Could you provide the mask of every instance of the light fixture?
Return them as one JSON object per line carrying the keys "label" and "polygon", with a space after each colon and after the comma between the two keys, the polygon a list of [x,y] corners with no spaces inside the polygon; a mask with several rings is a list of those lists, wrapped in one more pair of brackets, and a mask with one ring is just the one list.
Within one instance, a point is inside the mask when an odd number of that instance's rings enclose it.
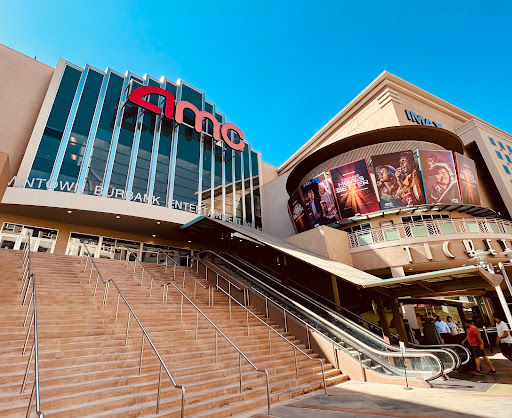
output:
{"label": "light fixture", "polygon": [[72,210],[69,210],[66,212],[71,214],[72,212]]}
{"label": "light fixture", "polygon": [[186,242],[190,243],[193,241],[189,240]]}
{"label": "light fixture", "polygon": [[159,225],[162,223],[159,221],[155,222]]}
{"label": "light fixture", "polygon": [[122,217],[119,215],[117,215],[116,218],[119,219]]}
{"label": "light fixture", "polygon": [[240,242],[242,242],[242,239],[240,239]]}
{"label": "light fixture", "polygon": [[256,245],[256,249],[257,248],[260,246]]}
{"label": "light fixture", "polygon": [[409,271],[414,270],[411,268],[409,268]]}
{"label": "light fixture", "polygon": [[153,234],[152,237],[156,237],[156,234]]}

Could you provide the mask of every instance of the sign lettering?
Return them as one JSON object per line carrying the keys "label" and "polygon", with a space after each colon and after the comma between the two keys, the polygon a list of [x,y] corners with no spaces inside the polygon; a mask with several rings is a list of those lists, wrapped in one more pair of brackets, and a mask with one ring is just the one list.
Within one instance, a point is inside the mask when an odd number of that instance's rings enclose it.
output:
{"label": "sign lettering", "polygon": [[[164,116],[169,119],[174,119],[177,124],[182,124],[185,109],[192,111],[195,116],[195,122],[194,129],[198,132],[202,132],[203,128],[203,120],[207,119],[213,124],[213,138],[217,141],[223,140],[230,148],[240,151],[244,149],[245,145],[244,141],[245,137],[242,131],[235,125],[231,123],[224,123],[221,127],[214,115],[198,108],[191,103],[186,101],[178,101],[175,105],[175,98],[173,94],[161,88],[152,86],[143,86],[133,90],[129,95],[128,100],[136,105],[156,114],[162,114],[162,108],[147,101],[145,97],[153,94],[165,97],[165,106],[163,112]],[[240,142],[236,143],[231,140],[229,132],[234,131],[240,138]]]}
{"label": "sign lettering", "polygon": [[420,115],[416,115],[415,113],[411,111],[406,109],[405,112],[407,116],[408,120],[410,120],[418,124],[424,125],[427,126],[431,126],[435,127],[442,128],[442,124],[432,121],[431,120]]}

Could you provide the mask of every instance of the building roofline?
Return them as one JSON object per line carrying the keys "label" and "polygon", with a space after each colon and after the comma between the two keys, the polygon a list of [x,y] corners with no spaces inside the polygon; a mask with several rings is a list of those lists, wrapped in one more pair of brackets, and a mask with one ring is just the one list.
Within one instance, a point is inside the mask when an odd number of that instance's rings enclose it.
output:
{"label": "building roofline", "polygon": [[278,173],[281,174],[289,170],[296,164],[296,160],[308,149],[319,145],[324,136],[335,126],[345,121],[351,114],[370,100],[378,90],[384,87],[390,87],[408,94],[434,107],[449,113],[465,122],[471,119],[478,119],[473,115],[428,92],[401,78],[387,71],[383,71],[366,87],[326,124],[282,164],[278,169]]}

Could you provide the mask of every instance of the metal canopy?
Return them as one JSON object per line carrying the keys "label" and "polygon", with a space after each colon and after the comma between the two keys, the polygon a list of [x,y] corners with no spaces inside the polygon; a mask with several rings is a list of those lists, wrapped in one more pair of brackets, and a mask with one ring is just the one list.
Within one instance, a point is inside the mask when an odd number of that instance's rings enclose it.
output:
{"label": "metal canopy", "polygon": [[215,229],[219,234],[219,238],[221,232],[233,231],[260,243],[311,265],[356,285],[361,286],[367,283],[373,283],[384,282],[384,280],[365,272],[339,262],[325,258],[284,241],[269,234],[251,227],[239,225],[219,220],[201,216],[179,228],[197,234],[212,233]]}

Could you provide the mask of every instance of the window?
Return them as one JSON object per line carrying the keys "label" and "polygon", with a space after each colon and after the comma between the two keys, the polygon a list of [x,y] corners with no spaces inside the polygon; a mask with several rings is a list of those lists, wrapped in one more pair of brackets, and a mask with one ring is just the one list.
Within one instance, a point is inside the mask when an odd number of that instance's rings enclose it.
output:
{"label": "window", "polygon": [[498,143],[501,149],[505,150],[505,148],[503,144],[501,143],[503,142],[498,141]]}
{"label": "window", "polygon": [[505,155],[505,157],[508,163],[512,163],[512,159],[508,156],[510,155]]}
{"label": "window", "polygon": [[492,145],[496,146],[496,144],[493,138],[489,137],[489,139]]}
{"label": "window", "polygon": [[409,223],[421,221],[426,221],[436,219],[450,219],[450,216],[447,214],[423,214],[425,215],[405,216],[401,218],[403,224],[404,223]]}
{"label": "window", "polygon": [[347,228],[344,229],[344,231],[349,233],[367,229],[371,229],[371,223],[367,222],[369,223],[364,223]]}
{"label": "window", "polygon": [[504,171],[508,174],[510,175],[511,174],[509,168],[505,165],[503,165]]}
{"label": "window", "polygon": [[499,159],[502,160],[503,160],[503,158],[500,152],[498,151],[496,151],[496,153]]}
{"label": "window", "polygon": [[507,150],[508,148],[509,153],[512,153],[512,149],[508,144],[507,146]]}

